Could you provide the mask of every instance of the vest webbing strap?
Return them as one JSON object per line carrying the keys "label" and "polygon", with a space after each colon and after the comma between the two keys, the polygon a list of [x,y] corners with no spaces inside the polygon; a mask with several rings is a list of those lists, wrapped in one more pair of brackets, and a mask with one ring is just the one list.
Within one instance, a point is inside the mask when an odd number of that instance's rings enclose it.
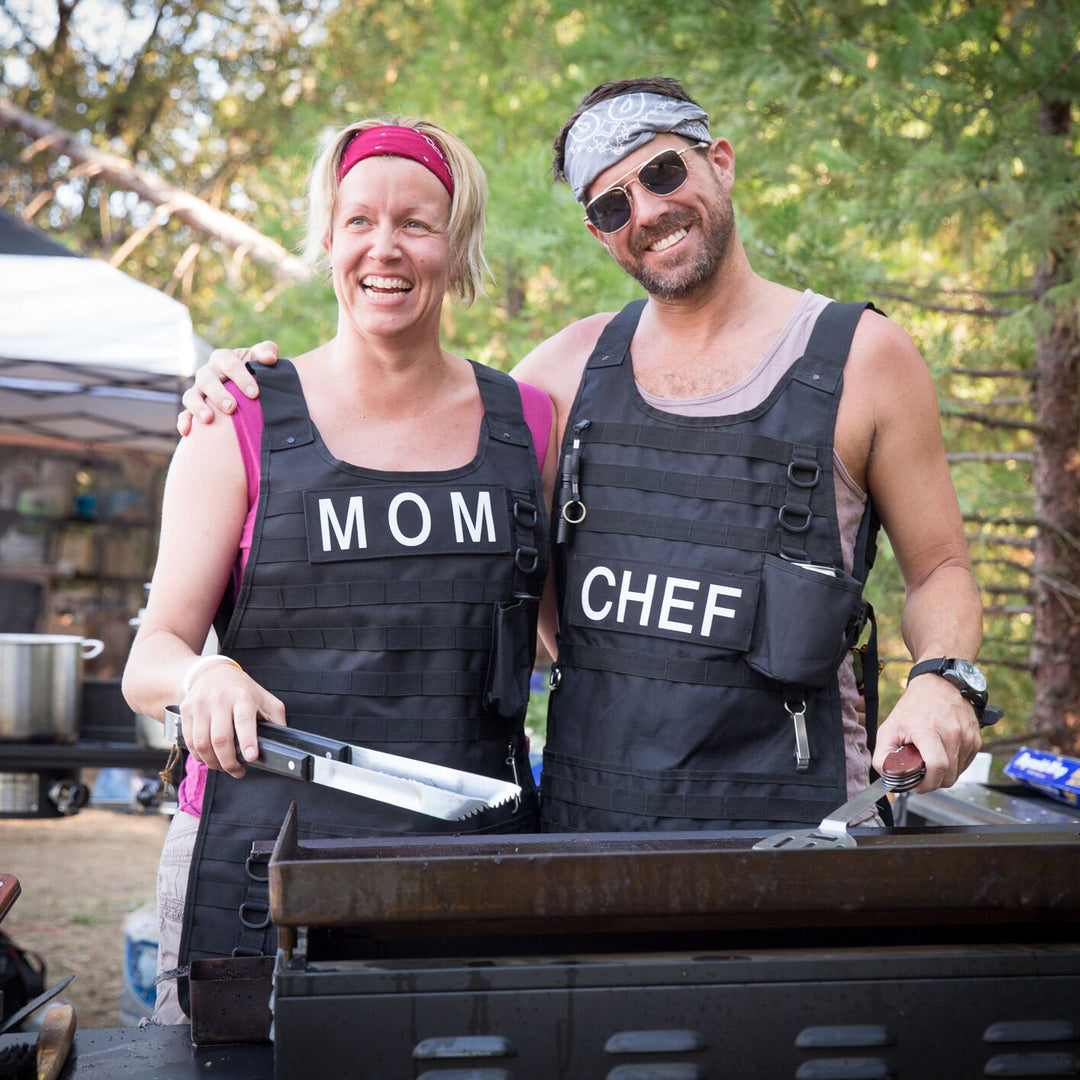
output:
{"label": "vest webbing strap", "polygon": [[643,791],[639,788],[628,788],[566,779],[552,775],[546,767],[542,775],[543,799],[564,802],[577,806],[643,817],[757,821],[820,821],[835,799],[829,788],[814,802],[804,798],[764,796],[715,796],[691,794],[667,794]]}
{"label": "vest webbing strap", "polygon": [[[463,742],[490,738],[498,729],[495,718],[479,718],[472,716],[432,717],[417,717],[397,715],[391,718],[350,716],[344,723],[340,717],[327,717],[320,714],[308,714],[294,710],[289,712],[289,722],[302,730],[325,729],[324,724],[329,721],[336,725],[340,733],[338,737],[355,744],[394,743],[406,742],[415,743]],[[513,721],[507,720],[504,727],[508,735],[516,730]]]}
{"label": "vest webbing strap", "polygon": [[[780,529],[770,530],[741,526],[719,525],[707,522],[623,511],[612,511],[590,507],[583,522],[574,527],[578,530],[688,542],[751,552],[779,552],[782,533]],[[805,561],[828,563],[833,559],[835,546],[827,538],[809,537],[804,540]]]}
{"label": "vest webbing strap", "polygon": [[486,676],[485,672],[423,671],[389,672],[362,672],[340,673],[321,671],[301,671],[278,668],[252,667],[246,672],[258,683],[274,693],[283,692],[338,695],[345,694],[369,697],[432,696],[473,696],[483,693]]}
{"label": "vest webbing strap", "polygon": [[292,537],[276,539],[262,539],[259,552],[261,558],[268,562],[280,563],[295,562],[308,563],[308,547],[306,537]]}
{"label": "vest webbing strap", "polygon": [[[786,503],[787,485],[757,482],[739,478],[708,476],[631,466],[599,464],[581,461],[581,483],[594,487],[610,487],[676,495],[691,498],[779,508]],[[828,500],[821,490],[814,488],[810,497],[810,510],[817,515],[828,510]]]}
{"label": "vest webbing strap", "polygon": [[683,658],[665,658],[654,655],[560,641],[558,661],[559,665],[682,683],[720,687],[749,687],[761,689],[775,689],[776,683],[758,674],[740,661],[696,661]]}
{"label": "vest webbing strap", "polygon": [[713,456],[737,456],[770,462],[786,466],[795,454],[812,459],[823,465],[827,463],[831,451],[827,448],[818,448],[777,440],[757,434],[720,431],[684,426],[669,426],[630,424],[611,422],[593,422],[581,432],[582,443],[604,443]]}
{"label": "vest webbing strap", "polygon": [[635,300],[624,306],[605,326],[588,361],[588,367],[617,366],[623,362],[646,303],[646,300]]}
{"label": "vest webbing strap", "polygon": [[367,607],[379,605],[454,603],[468,604],[493,603],[510,598],[511,591],[507,584],[490,581],[472,581],[459,579],[454,581],[424,580],[419,581],[395,580],[364,582],[325,583],[310,585],[255,586],[251,589],[247,605],[251,608],[281,610],[346,607],[350,606]]}
{"label": "vest webbing strap", "polygon": [[211,881],[200,881],[199,886],[199,902],[209,906],[233,910],[239,908],[247,890],[247,884],[223,883]]}
{"label": "vest webbing strap", "polygon": [[491,627],[451,626],[374,626],[370,627],[332,627],[297,629],[282,628],[248,629],[241,628],[234,637],[233,644],[236,648],[283,648],[355,651],[402,651],[477,650],[489,647],[491,642]]}
{"label": "vest webbing strap", "polygon": [[275,450],[286,450],[306,445],[314,440],[314,429],[309,417],[299,378],[291,362],[281,358],[272,369],[253,367],[252,370],[259,382],[260,395],[259,399],[264,421],[264,444]]}
{"label": "vest webbing strap", "polygon": [[488,436],[499,443],[508,443],[527,448],[531,454],[533,445],[532,436],[524,417],[520,391],[516,383],[506,378],[504,374],[473,362],[473,368],[484,403],[485,414],[488,424]]}
{"label": "vest webbing strap", "polygon": [[237,933],[233,930],[214,930],[199,926],[192,928],[190,933],[189,950],[196,959],[200,956],[215,957],[227,957],[231,955],[237,942]]}

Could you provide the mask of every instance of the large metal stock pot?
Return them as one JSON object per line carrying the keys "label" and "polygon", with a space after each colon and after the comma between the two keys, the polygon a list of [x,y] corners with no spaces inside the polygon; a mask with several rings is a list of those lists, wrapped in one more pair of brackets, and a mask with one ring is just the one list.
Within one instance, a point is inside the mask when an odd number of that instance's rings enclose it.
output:
{"label": "large metal stock pot", "polygon": [[71,742],[77,738],[81,706],[84,661],[98,656],[104,648],[102,641],[74,636],[0,633],[0,741],[36,741]]}

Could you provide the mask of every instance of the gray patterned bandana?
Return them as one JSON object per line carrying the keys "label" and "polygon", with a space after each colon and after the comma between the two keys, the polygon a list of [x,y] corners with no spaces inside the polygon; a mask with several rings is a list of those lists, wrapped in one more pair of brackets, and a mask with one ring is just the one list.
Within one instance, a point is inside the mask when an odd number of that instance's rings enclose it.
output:
{"label": "gray patterned bandana", "polygon": [[711,142],[707,114],[695,104],[654,93],[638,92],[623,95],[602,101],[579,116],[568,133],[565,148],[565,175],[578,201],[584,205],[588,188],[598,175],[662,132],[670,132],[694,140]]}

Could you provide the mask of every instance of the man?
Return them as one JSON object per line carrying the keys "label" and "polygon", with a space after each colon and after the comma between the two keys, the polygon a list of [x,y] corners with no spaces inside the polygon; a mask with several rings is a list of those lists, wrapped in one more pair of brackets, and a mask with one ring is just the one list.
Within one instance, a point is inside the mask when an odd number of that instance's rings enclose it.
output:
{"label": "man", "polygon": [[[655,78],[602,84],[587,96],[556,138],[554,170],[585,207],[588,230],[649,294],[645,303],[579,320],[536,348],[514,374],[548,391],[555,403],[563,449],[561,481],[555,497],[554,600],[542,621],[546,640],[559,627],[542,786],[544,827],[554,830],[749,828],[814,823],[867,783],[873,731],[875,664],[867,664],[868,725],[861,725],[850,653],[865,614],[859,590],[873,556],[876,513],[887,530],[908,590],[902,630],[916,664],[904,695],[877,733],[874,766],[902,744],[914,743],[927,763],[921,791],[951,785],[979,749],[979,720],[992,718],[980,673],[970,662],[981,642],[981,606],[969,567],[959,510],[946,463],[933,384],[918,351],[902,330],[865,305],[839,305],[762,278],[752,270],[737,233],[730,197],[735,178],[735,150],[709,132],[707,116],[673,79]],[[253,380],[218,359],[244,390]]]}

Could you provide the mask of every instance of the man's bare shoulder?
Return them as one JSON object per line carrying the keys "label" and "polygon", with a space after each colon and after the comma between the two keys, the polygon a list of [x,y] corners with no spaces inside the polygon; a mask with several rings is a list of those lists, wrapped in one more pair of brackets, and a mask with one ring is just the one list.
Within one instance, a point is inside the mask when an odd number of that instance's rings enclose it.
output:
{"label": "man's bare shoulder", "polygon": [[558,403],[573,398],[586,363],[604,327],[613,318],[614,312],[593,314],[570,324],[538,345],[517,364],[511,373],[515,378],[534,385],[546,391]]}
{"label": "man's bare shoulder", "polygon": [[856,329],[845,371],[845,390],[867,400],[891,402],[903,409],[906,395],[934,399],[934,385],[928,368],[919,350],[907,332],[893,320],[868,310],[862,316]]}
{"label": "man's bare shoulder", "polygon": [[875,311],[867,310],[861,316],[852,342],[851,359],[863,364],[876,365],[898,362],[907,364],[916,362],[925,367],[920,353],[909,335],[899,323]]}

